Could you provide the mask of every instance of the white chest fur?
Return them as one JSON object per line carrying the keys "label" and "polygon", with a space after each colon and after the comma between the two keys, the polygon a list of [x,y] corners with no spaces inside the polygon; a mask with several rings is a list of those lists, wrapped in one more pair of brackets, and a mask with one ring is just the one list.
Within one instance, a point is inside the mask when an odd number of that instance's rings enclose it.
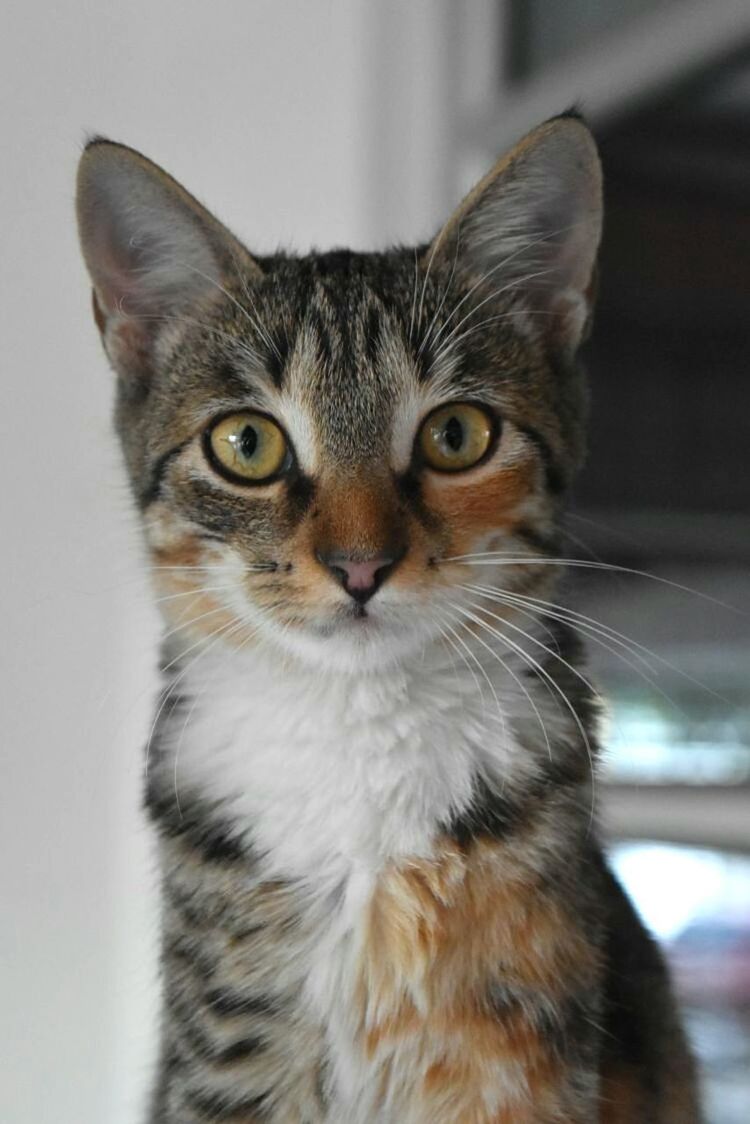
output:
{"label": "white chest fur", "polygon": [[519,779],[525,761],[507,722],[514,703],[505,706],[500,683],[497,697],[481,696],[473,676],[448,664],[404,667],[360,675],[322,674],[281,663],[261,653],[226,655],[202,661],[180,686],[189,708],[186,720],[175,722],[164,760],[177,800],[182,789],[222,803],[224,816],[267,856],[270,876],[299,879],[313,886],[345,880],[351,874],[375,873],[385,862],[406,855],[428,855],[436,829],[469,801],[477,768],[489,768],[500,777]]}

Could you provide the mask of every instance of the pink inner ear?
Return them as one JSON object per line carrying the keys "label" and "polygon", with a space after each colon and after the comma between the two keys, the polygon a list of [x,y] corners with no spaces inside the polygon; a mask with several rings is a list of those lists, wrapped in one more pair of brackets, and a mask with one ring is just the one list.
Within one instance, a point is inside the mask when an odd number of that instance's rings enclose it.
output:
{"label": "pink inner ear", "polygon": [[100,312],[105,318],[117,313],[128,313],[128,297],[133,287],[132,281],[128,285],[127,274],[136,266],[130,267],[119,262],[113,250],[107,248],[101,251],[99,260],[100,266],[96,279],[96,299]]}

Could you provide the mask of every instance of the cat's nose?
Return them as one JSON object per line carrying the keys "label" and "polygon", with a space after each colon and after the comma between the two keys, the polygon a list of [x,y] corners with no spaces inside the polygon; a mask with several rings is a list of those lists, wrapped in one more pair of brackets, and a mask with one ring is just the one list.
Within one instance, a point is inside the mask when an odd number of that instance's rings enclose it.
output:
{"label": "cat's nose", "polygon": [[343,586],[347,593],[358,603],[363,604],[370,599],[405,554],[405,547],[366,556],[333,550],[317,553],[318,559]]}

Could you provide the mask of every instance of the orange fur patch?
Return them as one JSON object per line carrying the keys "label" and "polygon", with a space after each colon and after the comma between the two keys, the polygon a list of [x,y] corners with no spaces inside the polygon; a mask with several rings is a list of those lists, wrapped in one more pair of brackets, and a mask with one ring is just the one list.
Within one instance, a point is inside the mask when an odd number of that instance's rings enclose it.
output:
{"label": "orange fur patch", "polygon": [[401,528],[398,511],[399,507],[392,483],[386,478],[356,478],[324,481],[321,487],[315,531],[315,538],[319,548],[340,550],[354,555],[375,553],[388,547],[399,535]]}
{"label": "orange fur patch", "polygon": [[453,477],[445,478],[430,474],[425,478],[423,492],[425,503],[451,527],[452,553],[459,554],[474,550],[476,541],[490,532],[503,530],[511,534],[520,520],[520,506],[534,493],[537,477],[537,466],[533,460],[525,460],[512,466],[505,467],[479,480],[472,478],[465,481]]}
{"label": "orange fur patch", "polygon": [[557,995],[560,983],[591,968],[592,950],[558,902],[542,894],[534,884],[531,870],[512,865],[503,847],[481,840],[467,853],[462,853],[454,843],[446,842],[436,860],[420,860],[392,868],[382,877],[372,900],[369,920],[370,952],[366,957],[370,993],[378,1007],[388,994],[412,987],[427,988],[431,1002],[439,1004],[471,991],[497,976],[497,965],[502,964],[505,977],[523,986],[538,987]]}
{"label": "orange fur patch", "polygon": [[552,1104],[561,1078],[561,1062],[522,1007],[499,1014],[491,1008],[492,984],[509,984],[552,1001],[595,980],[599,971],[598,954],[560,903],[544,894],[535,883],[532,872],[513,863],[501,845],[481,841],[465,853],[447,840],[434,860],[417,860],[390,868],[381,879],[372,898],[362,956],[359,995],[363,1047],[368,1057],[393,1071],[395,1046],[411,1046],[421,1059],[424,1092],[443,1102],[448,1094],[473,1107],[474,1118],[482,1124],[506,1119],[506,1115],[490,1115],[480,1106],[491,1103],[497,1067],[513,1074],[519,1092],[511,1119],[525,1121],[524,1103]]}

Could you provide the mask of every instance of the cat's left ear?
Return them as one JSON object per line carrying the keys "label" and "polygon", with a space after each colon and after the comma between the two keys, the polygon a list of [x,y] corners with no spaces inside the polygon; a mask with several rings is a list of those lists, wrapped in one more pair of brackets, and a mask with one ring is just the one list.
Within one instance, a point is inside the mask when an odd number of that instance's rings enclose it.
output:
{"label": "cat's left ear", "polygon": [[512,295],[517,297],[523,310],[535,317],[539,329],[554,346],[569,353],[575,350],[588,329],[594,297],[596,256],[602,228],[602,176],[596,146],[588,127],[576,115],[565,115],[542,124],[519,142],[468,195],[425,253],[425,260],[444,258],[481,283],[476,290],[480,299],[488,298],[485,308],[491,309],[493,292],[507,300]]}
{"label": "cat's left ear", "polygon": [[98,138],[87,145],[79,165],[76,202],[80,238],[83,255],[93,283],[94,314],[110,359],[120,375],[144,377],[150,373],[159,339],[169,325],[189,318],[203,302],[214,299],[238,268],[250,275],[261,271],[241,243],[172,177],[133,148]]}

